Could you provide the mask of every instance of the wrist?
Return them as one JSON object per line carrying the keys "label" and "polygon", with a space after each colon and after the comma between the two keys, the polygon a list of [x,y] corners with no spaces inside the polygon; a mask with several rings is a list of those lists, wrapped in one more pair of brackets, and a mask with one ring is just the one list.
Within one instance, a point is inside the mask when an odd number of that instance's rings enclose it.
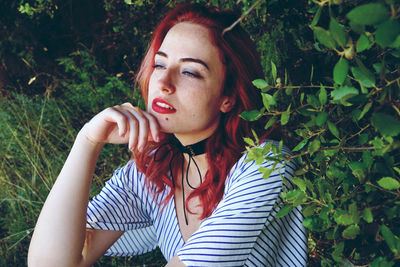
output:
{"label": "wrist", "polygon": [[89,137],[87,135],[85,131],[86,125],[87,125],[86,123],[79,132],[76,138],[75,143],[78,143],[88,149],[96,150],[100,151],[103,147],[105,143],[94,141],[96,140],[93,140]]}

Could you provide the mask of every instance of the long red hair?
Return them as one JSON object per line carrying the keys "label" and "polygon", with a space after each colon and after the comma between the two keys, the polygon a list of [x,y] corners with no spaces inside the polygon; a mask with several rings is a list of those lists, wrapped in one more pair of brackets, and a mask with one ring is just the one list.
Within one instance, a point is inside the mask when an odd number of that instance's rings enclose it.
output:
{"label": "long red hair", "polygon": [[[207,7],[196,4],[182,4],[170,11],[155,30],[149,49],[143,60],[137,79],[144,98],[147,102],[149,80],[153,70],[154,57],[161,45],[168,31],[175,25],[182,22],[188,22],[200,25],[208,29],[210,36],[210,41],[218,48],[225,70],[223,89],[223,95],[235,99],[235,105],[230,111],[221,115],[219,127],[206,143],[206,153],[209,167],[201,185],[192,191],[186,201],[186,207],[189,200],[193,197],[199,197],[203,210],[202,219],[210,216],[213,211],[222,198],[226,178],[230,170],[240,157],[245,148],[243,137],[251,135],[251,129],[255,130],[261,137],[266,135],[262,132],[265,121],[248,122],[240,118],[239,114],[246,110],[260,109],[263,105],[259,93],[251,82],[255,79],[264,77],[256,48],[248,34],[238,25],[223,34],[224,29],[230,26],[238,17],[229,11],[222,11],[214,7]],[[136,152],[134,156],[138,169],[146,175],[147,186],[156,194],[163,192],[167,186],[171,189],[168,196],[164,202],[168,202],[175,192],[176,181],[172,181],[169,172],[171,167],[174,175],[179,170],[183,155],[176,152],[177,148],[170,144],[172,135],[167,135],[158,143],[152,142],[143,153]],[[154,151],[159,148],[158,154],[162,155],[162,160],[155,160]],[[177,175],[172,176],[176,179]]]}

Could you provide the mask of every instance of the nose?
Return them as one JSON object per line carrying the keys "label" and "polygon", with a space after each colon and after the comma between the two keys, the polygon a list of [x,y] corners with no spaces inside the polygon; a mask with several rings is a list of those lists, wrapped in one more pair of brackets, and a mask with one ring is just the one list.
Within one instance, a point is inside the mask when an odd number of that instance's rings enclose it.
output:
{"label": "nose", "polygon": [[169,69],[166,69],[159,78],[159,80],[160,90],[165,94],[170,94],[174,93],[176,89],[173,77],[173,70]]}

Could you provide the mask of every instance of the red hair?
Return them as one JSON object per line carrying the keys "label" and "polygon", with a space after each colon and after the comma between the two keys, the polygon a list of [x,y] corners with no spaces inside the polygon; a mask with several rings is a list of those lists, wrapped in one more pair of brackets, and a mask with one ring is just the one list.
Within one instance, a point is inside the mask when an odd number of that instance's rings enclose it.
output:
{"label": "red hair", "polygon": [[[246,110],[260,109],[263,105],[259,93],[251,82],[255,79],[264,77],[256,48],[248,34],[238,25],[223,34],[223,30],[231,25],[238,18],[231,11],[222,11],[214,7],[207,7],[196,4],[182,4],[170,11],[155,30],[149,49],[143,60],[137,79],[144,98],[147,104],[148,88],[149,82],[153,69],[155,54],[160,47],[168,31],[175,25],[182,22],[187,22],[203,26],[209,30],[210,40],[214,46],[218,48],[221,60],[225,69],[223,88],[223,95],[234,99],[235,105],[230,111],[221,115],[219,127],[206,143],[206,152],[209,167],[201,185],[192,191],[186,201],[186,207],[189,200],[193,197],[198,196],[203,209],[202,219],[210,216],[213,211],[222,198],[226,178],[230,170],[240,157],[245,148],[243,137],[251,135],[251,129],[255,130],[258,134],[265,137],[262,131],[265,121],[248,122],[240,118],[239,114]],[[177,152],[175,147],[169,144],[174,136],[170,135],[165,136],[159,143],[152,142],[143,153],[136,152],[134,157],[139,171],[145,174],[148,188],[152,188],[156,194],[163,192],[168,185],[171,189],[165,203],[174,195],[176,181],[170,180],[169,171],[171,166],[175,180],[177,175],[183,155],[172,156]],[[163,150],[158,152],[163,155],[163,160],[155,160],[153,154],[156,148]]]}

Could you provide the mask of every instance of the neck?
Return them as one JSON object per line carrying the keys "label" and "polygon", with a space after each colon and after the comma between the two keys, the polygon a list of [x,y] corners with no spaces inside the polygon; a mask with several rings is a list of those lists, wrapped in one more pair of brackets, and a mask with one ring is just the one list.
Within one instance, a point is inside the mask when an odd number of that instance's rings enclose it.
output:
{"label": "neck", "polygon": [[194,144],[200,142],[200,141],[208,138],[214,134],[217,130],[218,126],[218,124],[210,126],[207,130],[200,131],[195,133],[174,133],[175,138],[179,140],[181,144],[185,146]]}
{"label": "neck", "polygon": [[[206,154],[200,154],[202,155],[197,155],[192,157],[196,162],[203,176],[208,169],[208,163]],[[186,169],[189,159],[189,155],[185,153],[184,154],[185,163],[185,167]],[[192,165],[191,163],[190,169],[193,170],[196,168],[193,163]]]}
{"label": "neck", "polygon": [[190,172],[193,170],[200,171],[203,177],[208,168],[208,165],[206,153],[206,143],[208,139],[209,138],[206,138],[194,143],[191,143],[187,145],[183,145],[178,139],[175,140],[176,144],[176,145],[183,155],[185,160],[185,168],[187,168],[191,158],[194,160],[197,165],[197,168],[195,164],[190,164],[189,171]]}

